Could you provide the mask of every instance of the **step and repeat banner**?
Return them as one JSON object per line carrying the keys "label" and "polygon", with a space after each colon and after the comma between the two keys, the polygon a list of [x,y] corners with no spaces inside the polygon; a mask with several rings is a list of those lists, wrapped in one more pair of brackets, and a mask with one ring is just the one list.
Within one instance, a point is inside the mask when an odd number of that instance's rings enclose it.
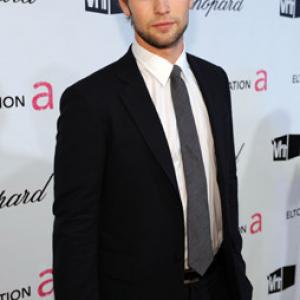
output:
{"label": "step and repeat banner", "polygon": [[[56,131],[56,122],[59,112],[59,100],[64,89],[72,83],[117,59],[126,52],[133,38],[130,22],[122,15],[115,0],[0,0],[0,247],[0,300],[37,299],[54,300],[52,274],[52,245],[53,161]],[[243,239],[243,254],[247,264],[247,274],[254,285],[254,300],[300,300],[300,68],[300,0],[195,0],[185,41],[188,51],[223,67],[228,72],[232,97],[239,190],[240,229]]]}

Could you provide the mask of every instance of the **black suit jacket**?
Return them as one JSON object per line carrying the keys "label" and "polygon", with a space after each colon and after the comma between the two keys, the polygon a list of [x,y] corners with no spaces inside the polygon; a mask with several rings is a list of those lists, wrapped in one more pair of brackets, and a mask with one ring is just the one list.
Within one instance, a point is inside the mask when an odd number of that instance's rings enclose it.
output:
{"label": "black suit jacket", "polygon": [[[66,89],[61,99],[54,167],[54,188],[55,198],[53,208],[54,216],[53,249],[54,288],[57,300],[183,300],[184,232],[183,210],[170,153],[162,125],[130,49],[126,55],[116,62],[96,72]],[[251,300],[252,287],[245,275],[245,266],[241,254],[242,241],[238,228],[237,182],[230,96],[227,77],[222,68],[188,54],[188,61],[201,89],[209,114],[215,146],[217,166],[217,176],[221,197],[223,220],[224,239],[223,243],[230,286],[236,300]]]}

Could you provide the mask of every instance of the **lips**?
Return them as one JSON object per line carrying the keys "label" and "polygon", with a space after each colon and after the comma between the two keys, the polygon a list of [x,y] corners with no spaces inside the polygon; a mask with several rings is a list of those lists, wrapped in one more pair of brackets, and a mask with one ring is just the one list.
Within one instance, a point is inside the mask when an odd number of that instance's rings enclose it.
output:
{"label": "lips", "polygon": [[152,25],[152,26],[160,31],[166,32],[167,31],[176,23],[173,21],[161,21],[163,22],[158,22]]}

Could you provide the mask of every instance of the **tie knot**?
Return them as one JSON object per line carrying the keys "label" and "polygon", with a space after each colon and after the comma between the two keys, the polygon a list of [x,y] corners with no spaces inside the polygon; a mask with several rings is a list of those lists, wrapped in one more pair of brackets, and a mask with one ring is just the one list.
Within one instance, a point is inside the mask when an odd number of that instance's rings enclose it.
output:
{"label": "tie knot", "polygon": [[177,79],[181,78],[181,74],[182,70],[181,69],[178,65],[174,65],[173,68],[173,69],[170,76],[172,80],[173,79]]}

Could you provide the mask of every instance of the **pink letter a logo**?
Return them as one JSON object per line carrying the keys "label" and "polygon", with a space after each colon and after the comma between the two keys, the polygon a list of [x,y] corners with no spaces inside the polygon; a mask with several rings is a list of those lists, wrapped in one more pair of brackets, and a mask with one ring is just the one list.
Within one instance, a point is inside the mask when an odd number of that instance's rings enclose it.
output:
{"label": "pink letter a logo", "polygon": [[[42,92],[35,95],[32,100],[33,109],[38,110],[53,109],[53,91],[52,86],[50,83],[46,82],[37,82],[39,83],[35,83],[33,87],[36,89],[43,86],[46,87],[47,91],[46,92]],[[46,101],[44,101],[44,105],[40,105],[38,102],[40,98],[46,98]]]}

